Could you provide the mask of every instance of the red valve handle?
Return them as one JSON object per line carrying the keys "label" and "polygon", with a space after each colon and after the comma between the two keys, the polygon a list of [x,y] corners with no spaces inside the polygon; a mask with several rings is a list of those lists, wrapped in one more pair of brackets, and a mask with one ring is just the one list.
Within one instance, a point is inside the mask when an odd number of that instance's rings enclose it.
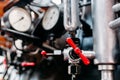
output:
{"label": "red valve handle", "polygon": [[41,54],[43,57],[47,57],[47,52],[43,50],[42,52],[41,50]]}
{"label": "red valve handle", "polygon": [[81,59],[84,63],[85,65],[89,65],[90,63],[90,61],[86,58],[88,57],[85,57],[82,53],[82,51],[78,48],[80,47],[77,47],[71,38],[67,38],[66,41],[74,50],[74,51]]}
{"label": "red valve handle", "polygon": [[26,67],[35,66],[35,63],[33,62],[22,62],[21,65],[22,67]]}

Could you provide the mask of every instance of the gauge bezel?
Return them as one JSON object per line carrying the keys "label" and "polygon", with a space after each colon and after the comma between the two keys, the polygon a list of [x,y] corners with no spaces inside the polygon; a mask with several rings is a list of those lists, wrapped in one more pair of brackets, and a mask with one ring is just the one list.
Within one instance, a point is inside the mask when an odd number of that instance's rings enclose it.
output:
{"label": "gauge bezel", "polygon": [[[29,12],[24,6],[24,8],[22,7],[14,6],[6,12],[4,18],[3,16],[3,21],[5,24],[5,28],[11,29],[16,31],[26,33],[30,33],[32,30],[33,26],[31,16]],[[17,30],[16,29],[12,27],[12,25],[9,20],[9,16],[11,12],[15,9],[18,8],[25,10],[28,14],[31,20],[31,22],[29,27],[30,28],[25,31],[21,31]]]}
{"label": "gauge bezel", "polygon": [[[53,29],[55,27],[59,20],[60,16],[60,10],[58,6],[52,6],[48,8],[44,15],[41,23],[44,30],[48,31]],[[52,26],[52,28],[50,25],[50,28],[46,28],[44,24],[44,20],[49,13],[50,10],[54,8],[57,9],[58,13],[58,16],[55,17],[57,17],[56,21]],[[51,14],[50,13],[50,15],[51,15]]]}

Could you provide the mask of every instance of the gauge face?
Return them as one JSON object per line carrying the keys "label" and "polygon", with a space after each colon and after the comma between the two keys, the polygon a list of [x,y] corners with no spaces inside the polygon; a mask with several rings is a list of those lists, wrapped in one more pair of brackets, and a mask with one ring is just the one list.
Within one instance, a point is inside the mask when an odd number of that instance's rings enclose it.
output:
{"label": "gauge face", "polygon": [[53,6],[49,8],[46,12],[44,16],[42,21],[42,25],[45,30],[49,30],[53,28],[56,24],[59,18],[60,13],[58,7],[54,6]]}
{"label": "gauge face", "polygon": [[8,17],[11,27],[18,31],[25,32],[29,30],[31,26],[31,18],[29,14],[26,10],[22,8],[17,7],[15,8],[11,11],[10,12],[8,16]]}

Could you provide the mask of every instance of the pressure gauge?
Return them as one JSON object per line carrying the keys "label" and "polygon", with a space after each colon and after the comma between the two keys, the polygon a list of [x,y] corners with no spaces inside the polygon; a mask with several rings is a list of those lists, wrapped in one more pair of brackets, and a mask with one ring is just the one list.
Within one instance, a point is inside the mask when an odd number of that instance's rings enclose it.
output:
{"label": "pressure gauge", "polygon": [[65,31],[63,24],[63,13],[59,10],[61,10],[60,7],[59,7],[55,5],[53,6],[48,7],[48,9],[46,10],[44,15],[43,18],[42,18],[40,23],[39,26],[38,25],[34,32],[34,35],[41,38],[44,42],[45,41],[50,37],[48,36],[52,36],[49,34],[53,34],[55,40],[55,38],[57,38],[61,37],[62,33],[63,35]]}
{"label": "pressure gauge", "polygon": [[20,7],[16,7],[14,8],[9,12],[8,16],[8,20],[12,28],[16,30],[21,32],[25,32],[29,30],[31,26],[31,18],[27,10],[24,9]]}
{"label": "pressure gauge", "polygon": [[46,30],[51,30],[56,24],[59,18],[60,12],[58,7],[57,6],[53,6],[49,8],[46,12],[43,18],[42,23],[42,27]]}

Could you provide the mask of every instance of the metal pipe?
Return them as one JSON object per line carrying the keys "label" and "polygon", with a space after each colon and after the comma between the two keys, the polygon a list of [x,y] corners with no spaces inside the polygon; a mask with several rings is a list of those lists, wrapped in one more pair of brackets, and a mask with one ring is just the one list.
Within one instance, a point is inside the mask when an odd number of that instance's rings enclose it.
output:
{"label": "metal pipe", "polygon": [[[109,24],[110,21],[114,20],[114,13],[112,11],[112,7],[114,3],[114,0],[92,0],[92,12],[93,16],[92,14],[93,20],[93,29],[94,45],[94,50],[96,54],[96,58],[98,61],[98,66],[101,66],[102,64],[102,68],[100,69],[101,71],[101,80],[113,80],[112,71],[114,68],[113,69],[113,65],[115,62],[113,56],[113,55],[115,51],[116,41],[115,32],[110,28],[108,24]],[[111,66],[111,68],[108,67]]]}
{"label": "metal pipe", "polygon": [[100,80],[114,80],[112,78],[113,76],[112,71],[108,70],[102,70],[101,73],[101,77],[102,79]]}
{"label": "metal pipe", "polygon": [[64,15],[64,26],[67,31],[73,31],[80,25],[79,16],[79,0],[63,0],[64,6],[64,13],[63,11]]}
{"label": "metal pipe", "polygon": [[96,55],[97,60],[98,58],[99,63],[114,63],[113,56],[112,56],[116,43],[115,32],[111,29],[110,29],[108,24],[110,24],[108,23],[114,19],[114,15],[112,11],[112,7],[114,3],[114,0],[94,0],[92,1],[92,5],[93,21],[93,30],[94,44],[94,48]]}
{"label": "metal pipe", "polygon": [[98,70],[101,70],[101,80],[113,80],[113,74],[114,66],[112,65],[107,65],[103,64],[105,65],[98,65]]}

